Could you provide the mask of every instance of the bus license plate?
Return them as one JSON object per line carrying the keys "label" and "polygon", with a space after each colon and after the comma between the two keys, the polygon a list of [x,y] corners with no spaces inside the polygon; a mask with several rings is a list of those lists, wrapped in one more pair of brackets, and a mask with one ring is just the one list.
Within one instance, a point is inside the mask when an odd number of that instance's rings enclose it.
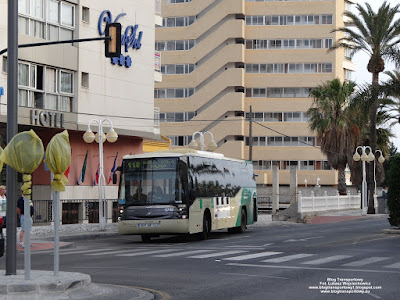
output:
{"label": "bus license plate", "polygon": [[138,224],[138,227],[145,228],[153,228],[160,227],[160,224],[158,223],[146,223],[142,224]]}

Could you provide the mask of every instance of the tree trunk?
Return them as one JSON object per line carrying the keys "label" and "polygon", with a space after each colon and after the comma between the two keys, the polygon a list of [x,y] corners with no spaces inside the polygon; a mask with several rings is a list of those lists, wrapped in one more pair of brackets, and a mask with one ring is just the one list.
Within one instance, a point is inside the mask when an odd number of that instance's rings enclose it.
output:
{"label": "tree trunk", "polygon": [[346,195],[347,193],[346,177],[345,174],[345,167],[341,166],[339,166],[338,169],[338,191],[340,195]]}
{"label": "tree trunk", "polygon": [[[372,101],[369,113],[370,121],[370,136],[369,140],[370,146],[374,155],[376,150],[376,143],[377,139],[376,134],[376,126],[377,116],[378,100],[379,78],[379,73],[373,73],[372,88]],[[374,197],[375,186],[374,179],[374,163],[373,161],[368,164],[368,209],[367,214],[375,214]]]}

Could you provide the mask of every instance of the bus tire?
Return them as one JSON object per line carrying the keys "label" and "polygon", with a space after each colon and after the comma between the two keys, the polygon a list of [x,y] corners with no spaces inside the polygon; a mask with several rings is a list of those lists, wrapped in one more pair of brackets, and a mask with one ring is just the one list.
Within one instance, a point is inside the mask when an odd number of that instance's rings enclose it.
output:
{"label": "bus tire", "polygon": [[241,233],[245,232],[245,231],[247,228],[247,220],[246,211],[243,209],[242,208],[241,215],[241,224],[238,228],[237,226],[237,233]]}
{"label": "bus tire", "polygon": [[141,236],[142,242],[147,243],[151,241],[151,235],[147,234],[142,234]]}
{"label": "bus tire", "polygon": [[211,230],[211,221],[209,215],[205,213],[203,217],[203,230],[200,234],[200,239],[203,240],[207,240],[209,238],[209,234]]}

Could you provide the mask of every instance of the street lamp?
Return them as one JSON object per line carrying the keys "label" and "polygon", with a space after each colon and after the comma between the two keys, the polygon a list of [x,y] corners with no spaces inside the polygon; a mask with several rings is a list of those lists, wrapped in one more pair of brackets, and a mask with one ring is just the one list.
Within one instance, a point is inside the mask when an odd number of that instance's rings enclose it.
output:
{"label": "street lamp", "polygon": [[[372,149],[368,146],[358,146],[355,151],[354,155],[353,156],[353,160],[356,161],[362,160],[362,173],[363,177],[362,182],[362,206],[361,204],[362,210],[362,214],[365,215],[367,214],[367,188],[366,175],[365,162],[367,161],[371,161],[375,160],[375,156],[372,153]],[[359,155],[358,150],[359,148],[362,152],[361,156]],[[367,155],[366,153],[366,149],[369,149],[369,154]]]}
{"label": "street lamp", "polygon": [[[108,119],[101,120],[93,119],[88,122],[88,129],[83,136],[83,140],[87,143],[92,143],[95,139],[99,146],[99,182],[98,186],[99,200],[99,227],[100,231],[105,231],[106,227],[105,212],[105,179],[103,169],[103,144],[106,140],[111,143],[116,142],[118,138],[118,134],[114,131],[112,121]],[[90,126],[92,122],[96,122],[99,129],[96,135],[91,131]],[[104,134],[102,126],[106,121],[111,125],[111,129],[109,130],[107,134]]]}
{"label": "street lamp", "polygon": [[[205,146],[204,143],[204,135],[208,133],[209,134],[211,135],[211,140],[209,144],[208,145],[208,151],[212,151],[216,150],[218,146],[217,145],[214,140],[213,135],[211,132],[208,131],[204,133],[202,132],[194,132],[192,136],[192,140],[189,144],[189,148],[204,151]],[[199,134],[200,138],[200,147],[198,144],[195,140],[195,135],[198,134]]]}
{"label": "street lamp", "polygon": [[[378,199],[376,198],[377,194],[376,189],[377,186],[376,181],[376,167],[375,156],[374,159],[374,200]],[[378,151],[380,154],[380,155],[378,159],[378,162],[382,164],[385,160],[385,158],[383,156],[382,151],[378,150],[376,150],[375,153],[375,155]]]}

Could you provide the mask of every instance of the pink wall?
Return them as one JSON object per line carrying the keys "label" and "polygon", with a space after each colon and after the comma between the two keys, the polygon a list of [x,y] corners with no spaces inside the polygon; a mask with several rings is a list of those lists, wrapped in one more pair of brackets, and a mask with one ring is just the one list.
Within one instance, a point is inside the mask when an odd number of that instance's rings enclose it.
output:
{"label": "pink wall", "polygon": [[[86,151],[88,151],[88,156],[86,168],[85,179],[82,185],[87,185],[92,186],[94,181],[99,162],[99,148],[97,143],[95,142],[88,144],[83,141],[83,132],[69,131],[70,141],[72,152],[70,171],[68,178],[69,181],[67,185],[77,185],[77,182],[81,173]],[[104,152],[103,159],[104,174],[107,186],[108,184],[108,180],[115,157],[118,151],[118,156],[116,166],[120,166],[124,155],[131,154],[138,154],[143,153],[143,138],[123,136],[119,136],[118,140],[114,143],[110,143],[106,141],[103,145]],[[34,185],[50,185],[50,172],[44,170],[43,162],[32,175]],[[52,129],[41,129],[35,128],[34,130],[42,140],[45,148],[52,137],[59,132]],[[113,185],[111,181],[109,185]]]}

